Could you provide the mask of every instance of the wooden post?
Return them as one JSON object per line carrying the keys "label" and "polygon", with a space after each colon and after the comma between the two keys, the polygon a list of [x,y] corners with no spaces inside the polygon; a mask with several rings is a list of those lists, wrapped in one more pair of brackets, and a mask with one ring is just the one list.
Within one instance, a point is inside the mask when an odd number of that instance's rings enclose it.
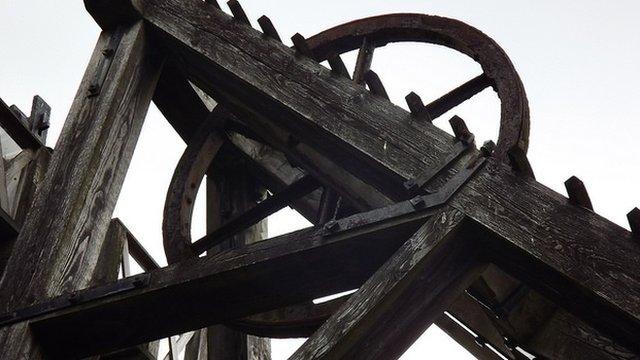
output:
{"label": "wooden post", "polygon": [[394,359],[400,356],[426,328],[441,316],[447,305],[463,292],[480,273],[477,242],[465,241],[470,237],[462,235],[465,223],[463,213],[457,210],[447,209],[428,220],[339,310],[294,353],[290,360],[315,359]]}
{"label": "wooden post", "polygon": [[[210,233],[235,216],[239,215],[252,208],[262,195],[262,190],[251,176],[243,168],[241,159],[223,152],[215,160],[206,181],[207,191],[207,233]],[[207,351],[209,360],[267,360],[271,358],[270,349],[270,340],[245,334],[222,325],[217,325],[207,328]],[[220,250],[240,247],[267,238],[267,223],[266,219],[235,236],[225,243],[221,244]]]}
{"label": "wooden post", "polygon": [[[160,69],[159,58],[150,55],[143,22],[137,22],[131,25],[102,32],[81,83],[60,136],[43,184],[37,190],[34,202],[27,215],[1,283],[0,302],[5,311],[29,305],[45,298],[80,289],[90,284],[114,207],[135,147]],[[44,358],[25,322],[0,329],[0,358],[7,359],[27,358],[32,359]]]}

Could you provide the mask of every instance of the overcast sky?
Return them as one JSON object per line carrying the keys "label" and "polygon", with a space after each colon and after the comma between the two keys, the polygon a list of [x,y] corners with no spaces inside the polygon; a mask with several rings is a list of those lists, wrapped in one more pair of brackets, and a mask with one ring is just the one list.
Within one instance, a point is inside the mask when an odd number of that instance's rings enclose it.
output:
{"label": "overcast sky", "polygon": [[[529,98],[532,126],[529,156],[539,181],[564,194],[563,182],[572,175],[578,176],[587,185],[596,212],[627,228],[625,214],[640,203],[639,179],[640,149],[637,140],[640,135],[640,88],[640,29],[636,21],[640,16],[640,1],[438,1],[378,0],[274,1],[244,0],[242,4],[257,29],[256,19],[264,13],[270,17],[283,38],[288,39],[296,32],[309,36],[334,25],[366,16],[396,12],[417,12],[456,18],[480,29],[497,41],[509,55],[523,81]],[[7,104],[16,104],[28,115],[33,94],[40,94],[52,107],[52,124],[48,145],[54,145],[100,30],[83,8],[82,1],[0,0],[0,96]],[[152,105],[115,212],[160,262],[164,262],[160,226],[164,199],[172,172],[185,146]],[[372,66],[380,75],[393,101],[404,106],[404,95],[415,90],[426,103],[481,72],[472,60],[446,49],[432,46],[408,44],[388,46],[376,52]],[[480,141],[496,138],[500,104],[491,90],[486,90],[474,99],[437,120],[436,124],[448,130],[448,118],[455,114],[462,116]],[[470,357],[434,330],[429,330],[403,358],[422,359],[428,354],[463,359]],[[273,235],[305,224],[290,211],[279,214],[269,224]],[[279,341],[274,346],[274,359],[284,359],[300,341]],[[203,218],[195,215],[194,237],[204,234]],[[352,54],[344,57],[347,64],[353,64]],[[201,198],[196,212],[203,211]]]}

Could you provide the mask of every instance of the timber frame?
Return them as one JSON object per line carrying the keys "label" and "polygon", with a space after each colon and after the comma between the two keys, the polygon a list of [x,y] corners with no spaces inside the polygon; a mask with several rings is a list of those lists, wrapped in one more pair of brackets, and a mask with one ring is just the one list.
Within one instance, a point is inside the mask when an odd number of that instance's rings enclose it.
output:
{"label": "timber frame", "polygon": [[[268,17],[258,20],[263,32],[252,29],[238,1],[230,1],[231,17],[211,0],[85,0],[86,8],[103,30],[53,152],[44,147],[49,108],[37,99],[30,119],[0,102],[0,126],[29,154],[26,178],[33,178],[10,207],[3,199],[0,229],[6,240],[0,249],[1,286],[0,359],[62,359],[91,357],[157,359],[159,338],[170,338],[170,358],[184,348],[186,359],[269,358],[269,342],[257,337],[310,337],[290,359],[387,359],[399,357],[428,326],[436,324],[480,359],[634,359],[640,355],[640,209],[629,212],[630,232],[596,214],[582,182],[574,177],[566,181],[568,199],[536,182],[526,157],[529,130],[528,107],[523,87],[505,53],[481,32],[457,21],[432,16],[399,14],[348,23],[362,39],[332,29],[307,39],[296,33],[293,49],[283,45]],[[163,225],[164,244],[169,266],[160,268],[122,223],[111,217],[149,105],[153,101],[187,145],[168,192]],[[389,102],[379,77],[369,69],[375,43],[363,33],[384,21],[391,36],[411,38],[408,26],[422,26],[433,42],[449,46],[481,60],[485,73],[426,106],[413,92],[407,98],[411,113]],[[486,87],[494,87],[503,103],[500,138],[478,149],[462,118],[451,119],[455,137],[432,125],[432,120]],[[290,204],[315,226],[265,240],[265,217]],[[193,200],[202,180],[207,186],[207,236],[193,242],[190,235]],[[352,78],[329,44],[345,51],[355,45],[361,49]],[[310,303],[316,298],[356,289],[354,294],[317,306]],[[145,269],[143,274],[130,275],[129,254]],[[328,59],[331,70],[318,63]]]}

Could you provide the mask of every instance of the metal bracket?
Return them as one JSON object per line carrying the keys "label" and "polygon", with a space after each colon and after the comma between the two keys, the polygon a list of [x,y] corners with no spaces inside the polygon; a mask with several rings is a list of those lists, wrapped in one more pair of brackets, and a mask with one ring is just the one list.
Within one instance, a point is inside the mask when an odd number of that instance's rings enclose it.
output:
{"label": "metal bracket", "polygon": [[149,284],[150,276],[149,272],[137,275],[128,277],[106,285],[85,289],[55,297],[47,301],[13,311],[0,316],[0,327],[27,320],[78,305],[115,295],[146,287]]}
{"label": "metal bracket", "polygon": [[106,79],[118,46],[123,35],[123,31],[119,28],[116,35],[111,38],[107,47],[102,50],[102,57],[97,67],[99,69],[95,73],[94,78],[88,87],[86,97],[89,98],[96,97],[101,93],[102,87]]}

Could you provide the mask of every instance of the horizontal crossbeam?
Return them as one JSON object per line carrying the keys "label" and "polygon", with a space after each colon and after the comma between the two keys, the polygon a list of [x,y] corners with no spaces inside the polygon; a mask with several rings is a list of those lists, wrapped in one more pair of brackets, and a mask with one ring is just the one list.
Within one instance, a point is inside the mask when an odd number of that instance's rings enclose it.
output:
{"label": "horizontal crossbeam", "polygon": [[[79,292],[62,307],[58,305],[47,314],[31,320],[32,327],[41,339],[40,343],[50,356],[57,358],[69,358],[82,357],[105,352],[235,319],[359,287],[436,209],[415,210],[411,202],[407,201],[392,206],[339,220],[334,228],[312,228],[208,257],[199,258],[150,272],[139,281],[128,278],[101,288],[88,289],[89,295]],[[113,293],[118,283],[136,285],[140,288]],[[98,297],[102,288],[114,294]],[[65,304],[64,299],[51,300],[52,304]],[[7,323],[25,319],[9,319]],[[17,312],[28,313],[28,309]]]}

